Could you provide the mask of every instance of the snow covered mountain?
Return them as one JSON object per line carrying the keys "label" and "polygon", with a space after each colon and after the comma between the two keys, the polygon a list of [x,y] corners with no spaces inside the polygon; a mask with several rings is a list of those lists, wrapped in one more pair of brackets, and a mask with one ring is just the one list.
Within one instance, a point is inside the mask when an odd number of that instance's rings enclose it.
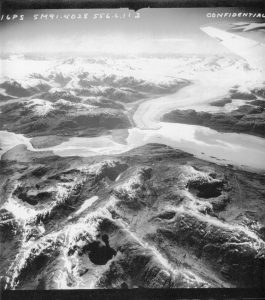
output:
{"label": "snow covered mountain", "polygon": [[[217,55],[211,56],[179,55],[174,57],[78,58],[39,60],[15,56],[1,60],[5,71],[0,81],[0,182],[1,194],[0,213],[1,253],[0,264],[1,288],[9,289],[159,288],[262,287],[264,278],[265,248],[264,165],[260,158],[264,157],[262,131],[264,127],[264,78],[261,72],[249,66],[242,58]],[[228,135],[237,131],[247,134]],[[247,167],[257,168],[251,173]]]}

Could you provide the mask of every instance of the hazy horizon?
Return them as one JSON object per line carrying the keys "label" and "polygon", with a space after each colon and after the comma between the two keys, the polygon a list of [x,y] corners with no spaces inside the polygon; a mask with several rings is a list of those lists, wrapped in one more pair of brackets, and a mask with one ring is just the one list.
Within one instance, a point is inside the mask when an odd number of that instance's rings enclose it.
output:
{"label": "hazy horizon", "polygon": [[[27,54],[28,53],[60,54],[72,52],[77,54],[85,53],[89,55],[93,55],[103,53],[123,55],[156,54],[185,54],[229,53],[224,47],[201,31],[200,27],[213,21],[212,19],[207,19],[206,14],[209,10],[204,8],[200,9],[196,8],[192,9],[174,9],[143,9],[139,11],[141,18],[127,17],[128,18],[92,19],[95,13],[113,14],[118,13],[119,16],[131,14],[133,17],[136,13],[126,9],[104,10],[51,10],[31,11],[21,12],[25,15],[23,21],[12,21],[0,23],[0,35],[3,42],[2,49],[2,54],[13,53]],[[33,20],[33,14],[48,14],[87,14],[87,19],[65,20],[66,19],[48,20]],[[228,22],[224,20],[220,22]]]}

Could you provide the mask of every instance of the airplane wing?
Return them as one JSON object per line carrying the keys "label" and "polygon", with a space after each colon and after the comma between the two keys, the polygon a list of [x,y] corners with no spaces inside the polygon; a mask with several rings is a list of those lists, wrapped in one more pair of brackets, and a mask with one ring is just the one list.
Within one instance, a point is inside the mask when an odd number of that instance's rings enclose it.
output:
{"label": "airplane wing", "polygon": [[214,26],[205,26],[200,29],[210,36],[218,40],[221,44],[232,52],[240,56],[246,60],[249,64],[251,66],[265,72],[265,44],[259,41],[257,41],[226,31],[222,29],[217,28]]}

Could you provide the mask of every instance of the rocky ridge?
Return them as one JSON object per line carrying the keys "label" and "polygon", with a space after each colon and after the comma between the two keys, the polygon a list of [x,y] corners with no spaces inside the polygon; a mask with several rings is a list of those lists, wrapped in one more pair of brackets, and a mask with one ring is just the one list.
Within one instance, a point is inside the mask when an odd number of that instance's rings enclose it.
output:
{"label": "rocky ridge", "polygon": [[[75,157],[64,158],[55,156],[48,152],[32,152],[18,146],[7,152],[1,159],[1,179],[2,191],[0,228],[6,232],[1,241],[1,249],[9,249],[13,244],[12,251],[3,251],[1,259],[1,279],[3,288],[19,289],[88,288],[129,288],[146,287],[150,288],[229,287],[261,287],[264,280],[264,265],[265,257],[264,176],[217,165],[200,160],[187,153],[160,144],[149,144],[118,156],[85,158]],[[25,153],[17,158],[16,151]]]}

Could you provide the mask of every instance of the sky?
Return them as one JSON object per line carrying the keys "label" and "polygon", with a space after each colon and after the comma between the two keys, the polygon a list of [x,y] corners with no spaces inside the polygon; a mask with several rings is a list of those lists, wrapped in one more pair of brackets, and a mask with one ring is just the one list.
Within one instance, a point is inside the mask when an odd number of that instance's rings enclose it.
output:
{"label": "sky", "polygon": [[[39,53],[48,55],[51,54],[77,53],[91,55],[108,53],[113,54],[138,55],[143,53],[152,54],[166,54],[193,53],[200,54],[215,53],[219,54],[228,52],[224,47],[200,30],[200,26],[213,23],[217,21],[217,19],[206,18],[206,14],[212,9],[208,8],[176,8],[152,9],[148,8],[135,12],[127,9],[95,10],[90,10],[86,9],[80,10],[55,10],[23,11],[19,13],[24,15],[24,21],[4,21],[0,22],[0,36],[2,43],[1,49],[2,53]],[[40,19],[40,14],[52,14],[59,15],[58,19],[50,20]],[[76,19],[68,20],[62,18],[64,14],[76,15]],[[219,19],[218,22],[228,22],[227,19]],[[103,18],[99,18],[99,13],[103,13]],[[39,16],[34,21],[34,14]],[[77,18],[81,13],[82,19]],[[106,18],[107,14],[111,18]],[[86,19],[83,17],[86,13]],[[134,18],[140,15],[140,18]],[[128,16],[130,11],[131,17]]]}

